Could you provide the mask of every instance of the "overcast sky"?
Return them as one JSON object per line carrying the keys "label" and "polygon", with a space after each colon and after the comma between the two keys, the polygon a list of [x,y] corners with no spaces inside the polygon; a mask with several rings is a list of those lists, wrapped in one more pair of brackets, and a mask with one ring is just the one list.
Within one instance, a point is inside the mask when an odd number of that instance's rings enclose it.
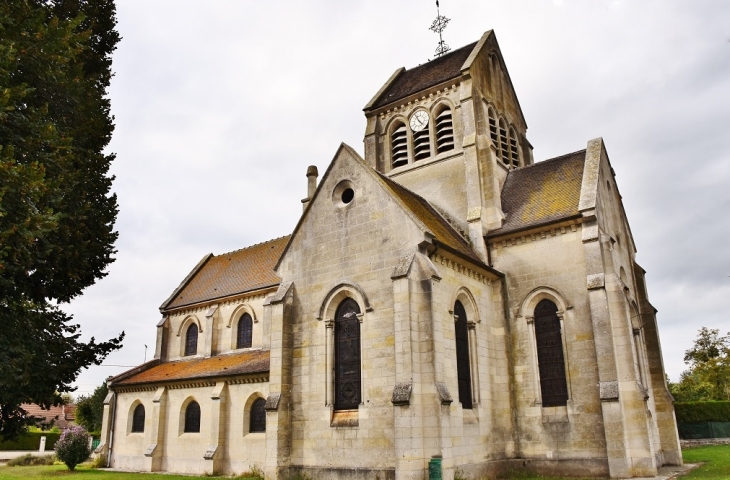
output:
{"label": "overcast sky", "polygon": [[[397,67],[412,68],[432,58],[438,37],[427,29],[436,15],[434,1],[243,1],[117,0],[120,42],[113,64],[115,75],[109,91],[116,128],[109,150],[118,154],[112,167],[119,204],[117,258],[106,276],[67,308],[81,325],[86,338],[106,339],[126,330],[125,347],[80,375],[76,395],[88,394],[106,378],[140,363],[153,356],[159,306],[205,253],[223,253],[290,233],[298,220],[306,190],[306,167],[314,163],[322,173],[343,140],[361,153],[365,122],[362,109]],[[725,0],[591,0],[441,0],[441,13],[452,19],[443,38],[454,49],[479,39],[485,30],[494,29],[529,127],[527,133],[537,161],[582,149],[590,139],[601,136],[605,140],[638,249],[637,260],[646,270],[651,303],[657,308],[666,371],[675,381],[684,367],[682,357],[701,326],[730,330],[728,302],[730,295],[730,59],[730,3]]]}

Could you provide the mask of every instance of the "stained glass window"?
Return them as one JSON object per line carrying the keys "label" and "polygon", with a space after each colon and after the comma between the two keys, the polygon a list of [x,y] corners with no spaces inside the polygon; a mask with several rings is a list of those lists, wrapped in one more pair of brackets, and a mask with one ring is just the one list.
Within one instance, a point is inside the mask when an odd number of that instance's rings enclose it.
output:
{"label": "stained glass window", "polygon": [[566,405],[568,398],[566,377],[560,320],[557,314],[557,306],[549,300],[541,300],[535,308],[534,318],[542,399],[542,407]]}
{"label": "stained glass window", "polygon": [[200,420],[201,414],[200,407],[198,403],[193,401],[187,406],[185,414],[185,419],[184,432],[188,432],[195,433],[200,432]]}
{"label": "stained glass window", "polygon": [[238,323],[237,340],[237,348],[248,348],[252,346],[252,330],[253,322],[251,317],[248,313],[244,313],[240,319]]}
{"label": "stained glass window", "polygon": [[358,304],[352,299],[348,298],[340,304],[336,313],[334,330],[335,342],[335,410],[357,409],[361,401],[361,369],[360,336],[360,323],[357,316],[360,312]]}
{"label": "stained glass window", "polygon": [[198,328],[196,324],[192,324],[187,328],[186,336],[185,355],[188,356],[197,354]]}
{"label": "stained glass window", "polygon": [[266,428],[266,413],[265,406],[266,402],[263,398],[259,398],[254,401],[251,407],[250,414],[250,425],[249,432],[265,432]]}
{"label": "stained glass window", "polygon": [[144,432],[145,416],[145,409],[142,404],[138,404],[133,412],[132,427],[132,432]]}

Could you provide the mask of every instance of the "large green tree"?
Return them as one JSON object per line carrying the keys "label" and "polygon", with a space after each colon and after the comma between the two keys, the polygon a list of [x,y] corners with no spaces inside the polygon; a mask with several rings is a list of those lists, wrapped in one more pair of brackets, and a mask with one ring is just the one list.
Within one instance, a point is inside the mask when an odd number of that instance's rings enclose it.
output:
{"label": "large green tree", "polygon": [[116,196],[110,193],[112,178],[108,172],[115,155],[104,152],[114,128],[106,91],[111,78],[111,56],[120,38],[116,30],[115,6],[112,0],[0,0],[0,436],[13,437],[28,423],[19,404],[30,401],[46,406],[61,403],[61,394],[72,390],[71,384],[82,368],[100,363],[107,354],[120,347],[123,335],[103,342],[81,341],[79,327],[58,305],[71,301],[104,275],[107,267],[113,261],[117,207]]}
{"label": "large green tree", "polygon": [[678,383],[669,383],[670,390],[676,401],[695,401],[730,400],[730,334],[721,337],[719,330],[702,327],[699,331],[692,347],[685,351],[684,362],[690,367],[682,373]]}
{"label": "large green tree", "polygon": [[88,396],[81,396],[76,403],[75,419],[76,423],[82,426],[89,432],[97,432],[101,430],[103,418],[104,401],[108,393],[108,389],[106,383],[104,383],[95,389],[92,395]]}

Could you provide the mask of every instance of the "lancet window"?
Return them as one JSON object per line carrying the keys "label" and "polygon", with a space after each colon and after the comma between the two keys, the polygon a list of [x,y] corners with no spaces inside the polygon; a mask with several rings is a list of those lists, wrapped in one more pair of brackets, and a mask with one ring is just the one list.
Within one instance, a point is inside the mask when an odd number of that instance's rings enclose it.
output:
{"label": "lancet window", "polygon": [[552,301],[544,299],[539,302],[535,308],[534,320],[542,402],[543,407],[567,405],[568,395],[562,338],[561,329],[561,323],[557,313],[557,306]]}
{"label": "lancet window", "polygon": [[437,115],[435,128],[436,132],[436,147],[437,153],[445,152],[454,149],[454,134],[452,112],[450,108],[445,108]]}
{"label": "lancet window", "polygon": [[400,122],[392,129],[391,140],[391,148],[392,166],[393,168],[408,164],[408,134],[406,125]]}
{"label": "lancet window", "polygon": [[131,432],[144,432],[145,418],[145,409],[142,404],[138,404],[135,408],[133,412],[132,425]]}
{"label": "lancet window", "polygon": [[257,398],[253,403],[251,407],[250,413],[249,432],[266,432],[266,412],[265,407],[266,401],[262,398]]}
{"label": "lancet window", "polygon": [[472,396],[471,373],[469,351],[468,328],[467,315],[462,303],[457,300],[454,306],[456,349],[458,387],[459,399],[464,409],[472,409]]}
{"label": "lancet window", "polygon": [[192,323],[188,328],[186,332],[185,356],[197,355],[198,329],[197,324]]}
{"label": "lancet window", "polygon": [[185,412],[185,417],[184,432],[189,433],[196,433],[200,432],[200,426],[201,414],[200,405],[195,401],[191,401],[188,405]]}
{"label": "lancet window", "polygon": [[238,323],[237,330],[237,348],[250,348],[252,345],[252,334],[253,324],[252,317],[248,313],[244,313],[241,317]]}
{"label": "lancet window", "polygon": [[359,307],[355,300],[347,297],[338,307],[335,317],[334,331],[335,349],[335,360],[334,364],[335,376],[335,397],[334,406],[335,410],[344,410],[357,409],[361,401],[361,357]]}

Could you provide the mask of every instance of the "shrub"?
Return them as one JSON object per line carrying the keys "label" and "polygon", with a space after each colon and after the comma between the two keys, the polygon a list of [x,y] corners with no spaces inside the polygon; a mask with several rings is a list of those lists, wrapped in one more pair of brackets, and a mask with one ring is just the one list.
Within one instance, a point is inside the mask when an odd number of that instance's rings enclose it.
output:
{"label": "shrub", "polygon": [[56,455],[70,470],[74,471],[76,465],[88,459],[90,452],[89,441],[90,437],[83,427],[78,426],[67,429],[55,444]]}
{"label": "shrub", "polygon": [[17,439],[10,441],[0,441],[0,451],[32,450],[37,451],[39,448],[41,436],[46,436],[46,450],[52,450],[56,441],[60,437],[60,433],[56,433],[45,431],[32,431],[21,434]]}
{"label": "shrub", "polygon": [[55,460],[54,455],[35,456],[28,454],[9,460],[7,463],[8,466],[25,466],[48,465],[53,465]]}
{"label": "shrub", "polygon": [[235,479],[258,480],[265,480],[264,474],[260,467],[254,464],[250,469],[250,471],[241,474]]}
{"label": "shrub", "polygon": [[715,422],[730,422],[730,402],[726,401],[703,401],[699,402],[679,402],[675,403],[675,410],[676,418],[678,423]]}

